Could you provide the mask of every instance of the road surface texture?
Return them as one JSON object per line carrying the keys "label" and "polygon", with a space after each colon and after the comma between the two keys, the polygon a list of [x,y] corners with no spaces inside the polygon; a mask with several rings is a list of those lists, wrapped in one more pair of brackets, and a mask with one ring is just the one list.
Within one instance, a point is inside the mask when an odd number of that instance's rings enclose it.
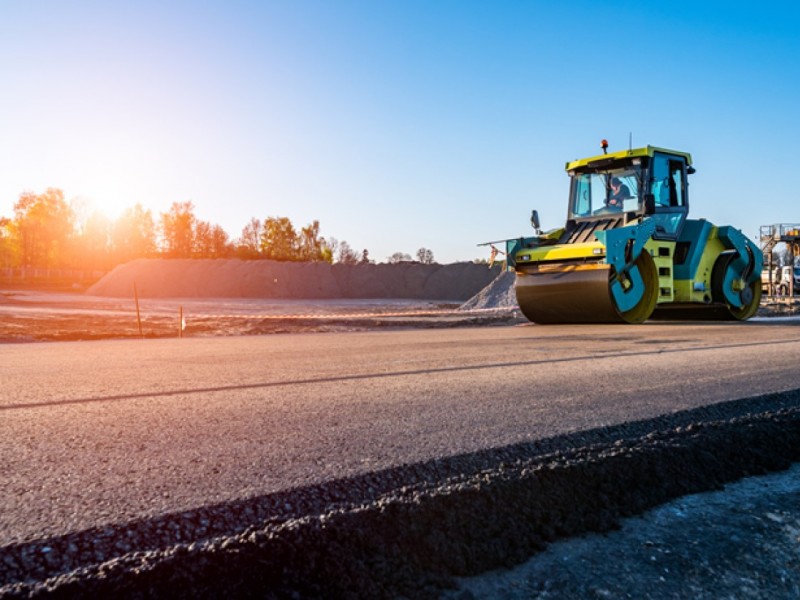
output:
{"label": "road surface texture", "polygon": [[634,326],[532,326],[211,338],[0,345],[0,454],[3,464],[0,516],[0,596],[89,595],[213,597],[223,595],[362,597],[439,596],[459,577],[520,563],[558,538],[615,528],[621,519],[685,494],[717,488],[741,477],[785,468],[800,457],[800,340],[796,322],[739,324],[657,323]]}

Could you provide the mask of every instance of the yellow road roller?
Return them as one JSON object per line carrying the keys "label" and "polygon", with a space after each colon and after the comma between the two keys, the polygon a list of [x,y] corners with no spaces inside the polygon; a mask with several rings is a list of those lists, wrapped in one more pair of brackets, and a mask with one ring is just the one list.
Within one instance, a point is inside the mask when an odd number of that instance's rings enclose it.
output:
{"label": "yellow road roller", "polygon": [[652,318],[747,320],[758,311],[761,295],[762,252],[737,228],[715,225],[703,219],[689,219],[688,176],[695,172],[690,154],[652,146],[609,153],[607,141],[603,140],[601,155],[566,163],[570,184],[567,218],[564,227],[544,232],[540,231],[537,210],[531,215],[535,236],[486,243],[492,245],[504,242],[508,269],[516,272],[516,297],[522,313],[534,323],[589,323],[608,322],[639,323]]}

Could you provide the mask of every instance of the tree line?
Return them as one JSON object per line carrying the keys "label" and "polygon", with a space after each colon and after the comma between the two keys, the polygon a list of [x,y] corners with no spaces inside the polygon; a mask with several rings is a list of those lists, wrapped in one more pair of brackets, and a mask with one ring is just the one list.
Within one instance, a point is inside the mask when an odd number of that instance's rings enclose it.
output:
{"label": "tree line", "polygon": [[[43,193],[23,192],[15,204],[13,217],[0,217],[0,267],[73,268],[109,271],[114,266],[138,258],[230,258],[354,264],[374,262],[366,249],[359,251],[352,248],[346,241],[321,237],[319,221],[315,220],[298,231],[287,217],[252,218],[237,238],[231,239],[221,226],[200,219],[195,215],[193,202],[173,202],[168,211],[155,216],[139,204],[125,210],[119,218],[112,221],[98,211],[87,214],[79,202],[66,202],[62,189],[50,188]],[[416,260],[428,264],[434,262],[433,252],[426,248],[419,248]],[[412,259],[408,254],[398,252],[387,258],[387,262],[399,262]]]}

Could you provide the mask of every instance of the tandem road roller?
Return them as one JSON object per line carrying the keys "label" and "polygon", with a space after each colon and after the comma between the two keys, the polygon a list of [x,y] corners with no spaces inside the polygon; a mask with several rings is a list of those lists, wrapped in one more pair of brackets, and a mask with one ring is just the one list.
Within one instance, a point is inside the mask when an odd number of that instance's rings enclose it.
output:
{"label": "tandem road roller", "polygon": [[565,168],[570,178],[569,205],[565,227],[545,232],[540,231],[537,210],[531,216],[536,236],[490,242],[485,245],[504,243],[508,269],[516,272],[516,297],[522,313],[534,323],[623,322],[639,323],[651,318],[746,320],[757,312],[761,296],[762,253],[738,228],[714,225],[703,219],[688,219],[689,201],[687,176],[694,173],[690,154],[651,146],[608,153],[606,140],[602,140],[602,155],[568,162]]}

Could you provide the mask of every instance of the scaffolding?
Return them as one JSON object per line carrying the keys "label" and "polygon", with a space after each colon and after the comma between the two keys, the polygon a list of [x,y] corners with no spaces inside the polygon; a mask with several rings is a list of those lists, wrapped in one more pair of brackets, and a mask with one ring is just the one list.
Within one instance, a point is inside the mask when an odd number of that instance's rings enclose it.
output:
{"label": "scaffolding", "polygon": [[[775,296],[779,287],[774,279],[776,268],[773,258],[773,251],[779,243],[785,243],[794,258],[800,257],[800,224],[792,223],[785,223],[781,224],[765,225],[760,227],[760,247],[763,254],[764,266],[768,279],[761,278],[767,286],[768,295]],[[788,298],[792,299],[795,293],[794,276],[793,264],[789,275],[788,290]]]}

